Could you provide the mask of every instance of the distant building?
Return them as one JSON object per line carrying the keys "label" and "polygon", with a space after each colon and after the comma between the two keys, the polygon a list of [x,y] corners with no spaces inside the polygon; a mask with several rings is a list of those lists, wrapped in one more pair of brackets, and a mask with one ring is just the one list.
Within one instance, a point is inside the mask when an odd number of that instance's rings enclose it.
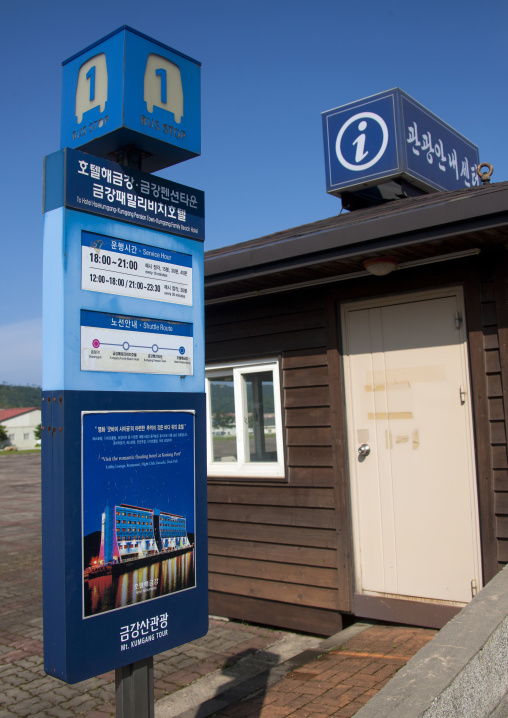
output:
{"label": "distant building", "polygon": [[185,517],[154,509],[148,509],[124,504],[114,506],[107,506],[102,516],[101,544],[98,565],[103,565],[141,558],[152,555],[160,554],[182,548],[186,548],[190,546],[187,535]]}
{"label": "distant building", "polygon": [[34,407],[22,408],[0,409],[0,425],[5,427],[8,437],[8,441],[0,444],[0,448],[10,445],[20,449],[32,449],[36,447],[35,429],[41,422],[41,409]]}

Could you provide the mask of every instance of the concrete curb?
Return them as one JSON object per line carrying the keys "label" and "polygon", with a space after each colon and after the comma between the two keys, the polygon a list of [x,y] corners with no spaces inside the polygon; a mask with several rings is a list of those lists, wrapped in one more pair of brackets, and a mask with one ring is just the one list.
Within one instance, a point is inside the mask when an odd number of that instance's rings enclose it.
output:
{"label": "concrete curb", "polygon": [[369,623],[357,623],[326,639],[295,635],[284,639],[268,649],[246,657],[229,668],[217,671],[198,680],[189,686],[157,701],[155,705],[155,718],[206,718],[234,703],[245,699],[263,690],[269,685],[327,652],[339,646],[370,627]]}

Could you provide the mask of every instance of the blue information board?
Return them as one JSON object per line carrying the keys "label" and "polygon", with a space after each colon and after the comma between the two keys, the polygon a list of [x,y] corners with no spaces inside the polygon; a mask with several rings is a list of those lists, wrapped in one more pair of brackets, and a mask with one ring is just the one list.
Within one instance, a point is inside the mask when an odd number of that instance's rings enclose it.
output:
{"label": "blue information board", "polygon": [[393,180],[403,180],[427,191],[459,189],[479,184],[476,168],[479,162],[478,148],[472,143],[400,89],[396,88],[392,90],[322,113],[327,192],[339,195],[345,191],[353,191]]}
{"label": "blue information board", "polygon": [[62,149],[44,160],[42,463],[44,666],[47,673],[72,683],[143,660],[204,635],[208,629],[203,249],[204,231],[204,193],[130,167],[127,155],[150,172],[195,156],[200,153],[200,63],[125,26],[63,63]]}

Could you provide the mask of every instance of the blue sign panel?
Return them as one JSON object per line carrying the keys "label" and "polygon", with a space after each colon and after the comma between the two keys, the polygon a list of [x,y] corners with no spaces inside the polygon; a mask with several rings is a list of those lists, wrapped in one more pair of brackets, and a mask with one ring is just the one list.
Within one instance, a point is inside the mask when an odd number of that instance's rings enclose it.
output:
{"label": "blue sign panel", "polygon": [[396,89],[322,113],[323,125],[327,192],[340,195],[343,191],[353,191],[392,180],[403,179],[426,191],[459,189],[480,183],[475,169],[479,162],[478,148],[425,108],[400,90]]}
{"label": "blue sign panel", "polygon": [[45,213],[57,207],[64,206],[186,237],[204,240],[204,192],[175,183],[153,175],[125,168],[118,164],[74,150],[66,149],[45,157],[45,178],[44,209]]}
{"label": "blue sign panel", "polygon": [[405,156],[405,165],[408,176],[439,189],[459,189],[479,185],[479,179],[476,168],[479,163],[478,148],[421,105],[405,94],[400,93],[401,126],[403,133]]}
{"label": "blue sign panel", "polygon": [[[45,280],[43,286],[43,388],[47,390],[73,389],[114,391],[204,391],[204,375],[203,243],[86,213],[60,207],[45,214],[43,265]],[[147,362],[131,362],[130,370],[123,362],[119,373],[119,362],[104,364],[104,369],[92,372],[82,365],[84,351],[90,348],[82,336],[81,310],[133,317],[147,317],[154,322],[184,323],[192,326],[192,338],[181,342],[188,360],[161,365],[169,371],[145,372]],[[160,344],[154,336],[152,344]],[[182,371],[176,371],[178,362]]]}
{"label": "blue sign panel", "polygon": [[329,142],[327,157],[327,178],[331,187],[340,187],[361,181],[374,181],[383,176],[393,174],[398,169],[398,156],[397,135],[395,129],[395,108],[393,96],[389,95],[373,101],[358,103],[331,112],[326,118],[326,129]]}
{"label": "blue sign panel", "polygon": [[143,153],[143,169],[151,172],[196,156],[200,154],[200,63],[193,59],[128,27],[124,26],[63,63],[63,85],[61,147],[83,148],[95,155],[104,157],[130,145]]}
{"label": "blue sign panel", "polygon": [[46,672],[71,683],[141,660],[204,635],[208,627],[206,492],[206,459],[203,438],[205,429],[204,395],[169,393],[64,391],[43,393],[42,422],[44,429],[42,498],[43,508],[43,555],[44,659]]}

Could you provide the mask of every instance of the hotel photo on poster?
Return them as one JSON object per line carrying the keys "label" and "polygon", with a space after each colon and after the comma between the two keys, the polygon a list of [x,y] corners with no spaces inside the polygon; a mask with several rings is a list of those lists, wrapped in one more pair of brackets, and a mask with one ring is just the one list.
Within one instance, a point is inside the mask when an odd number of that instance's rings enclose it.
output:
{"label": "hotel photo on poster", "polygon": [[82,525],[83,547],[83,614],[85,618],[195,587],[195,503],[194,411],[113,411],[113,412],[82,412]]}

